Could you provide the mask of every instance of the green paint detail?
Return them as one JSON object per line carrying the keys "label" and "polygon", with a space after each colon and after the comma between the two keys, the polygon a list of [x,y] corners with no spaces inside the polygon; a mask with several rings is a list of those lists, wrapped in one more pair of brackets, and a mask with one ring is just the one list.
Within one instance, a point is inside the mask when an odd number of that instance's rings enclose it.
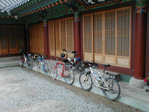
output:
{"label": "green paint detail", "polygon": [[[112,6],[118,4],[129,2],[134,1],[132,0],[121,0],[121,1],[116,3],[112,3],[107,5],[100,6],[91,8],[92,9],[96,9],[105,7]],[[105,2],[105,3],[109,3],[107,2],[109,1]]]}
{"label": "green paint detail", "polygon": [[120,74],[120,81],[126,82],[130,82],[129,81],[133,76],[126,75],[124,74]]}
{"label": "green paint detail", "polygon": [[19,20],[9,19],[1,19],[0,17],[0,24],[6,24],[6,25],[10,24],[8,25],[13,24],[11,25],[18,24],[24,24],[24,22]]}
{"label": "green paint detail", "polygon": [[134,0],[123,0],[120,2],[124,3],[125,2],[129,2]]}
{"label": "green paint detail", "polygon": [[25,11],[18,14],[19,15],[25,14],[26,13],[37,9],[51,4],[59,1],[60,0],[53,0],[49,2],[44,3],[46,4],[39,5],[39,6]]}
{"label": "green paint detail", "polygon": [[142,13],[147,12],[147,0],[136,0],[136,13]]}

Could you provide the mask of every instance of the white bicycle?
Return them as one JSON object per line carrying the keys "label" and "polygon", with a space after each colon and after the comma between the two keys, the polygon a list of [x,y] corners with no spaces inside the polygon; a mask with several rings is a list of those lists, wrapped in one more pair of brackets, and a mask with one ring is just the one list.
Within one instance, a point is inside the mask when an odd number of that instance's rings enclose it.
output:
{"label": "white bicycle", "polygon": [[[97,65],[94,61],[93,63],[87,62],[88,66],[89,64],[89,69],[86,71],[81,73],[79,77],[79,81],[81,88],[87,91],[89,91],[91,89],[93,84],[96,84],[94,85],[101,89],[105,97],[110,100],[115,100],[119,98],[121,91],[119,83],[118,83],[110,74],[106,73],[107,74],[109,75],[105,75],[105,72],[106,68],[111,66],[109,65],[104,65],[103,64],[104,68],[103,72],[100,72],[95,69],[97,66],[98,68],[98,63]],[[93,77],[94,79],[91,78]]]}

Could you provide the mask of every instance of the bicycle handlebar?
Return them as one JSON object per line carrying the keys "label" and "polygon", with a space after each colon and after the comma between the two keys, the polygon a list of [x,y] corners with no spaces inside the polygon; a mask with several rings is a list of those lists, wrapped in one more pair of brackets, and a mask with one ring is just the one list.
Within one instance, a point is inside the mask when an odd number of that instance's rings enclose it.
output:
{"label": "bicycle handlebar", "polygon": [[87,65],[89,65],[89,67],[93,68],[97,68],[98,66],[98,64],[93,61],[91,62],[86,62]]}

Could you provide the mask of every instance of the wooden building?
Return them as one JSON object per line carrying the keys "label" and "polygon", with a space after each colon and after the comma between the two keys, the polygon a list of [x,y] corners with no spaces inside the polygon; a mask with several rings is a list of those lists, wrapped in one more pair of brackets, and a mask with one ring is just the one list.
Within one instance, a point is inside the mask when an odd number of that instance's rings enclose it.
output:
{"label": "wooden building", "polygon": [[131,77],[135,77],[137,79],[142,79],[149,75],[149,51],[148,53],[149,45],[149,0],[29,0],[25,2],[20,4],[18,7],[14,6],[10,9],[11,8],[1,8],[1,7],[9,4],[9,2],[14,2],[15,5],[16,0],[1,0],[4,1],[0,4],[0,57],[18,55],[19,48],[23,48],[33,53],[47,54],[49,58],[52,57],[60,57],[61,49],[73,50],[77,51],[79,56],[85,61],[89,61],[93,60],[100,64],[107,63],[113,65],[108,70],[115,72],[121,73],[121,80],[128,81]]}

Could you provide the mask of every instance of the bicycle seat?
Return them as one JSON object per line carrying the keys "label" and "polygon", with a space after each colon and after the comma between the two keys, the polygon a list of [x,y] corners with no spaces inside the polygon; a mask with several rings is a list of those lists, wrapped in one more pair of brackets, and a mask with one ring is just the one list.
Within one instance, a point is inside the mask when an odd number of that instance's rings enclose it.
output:
{"label": "bicycle seat", "polygon": [[106,68],[112,66],[110,65],[102,64],[102,66],[104,66]]}
{"label": "bicycle seat", "polygon": [[74,56],[78,55],[77,54],[77,52],[75,51],[70,52],[75,55]]}

